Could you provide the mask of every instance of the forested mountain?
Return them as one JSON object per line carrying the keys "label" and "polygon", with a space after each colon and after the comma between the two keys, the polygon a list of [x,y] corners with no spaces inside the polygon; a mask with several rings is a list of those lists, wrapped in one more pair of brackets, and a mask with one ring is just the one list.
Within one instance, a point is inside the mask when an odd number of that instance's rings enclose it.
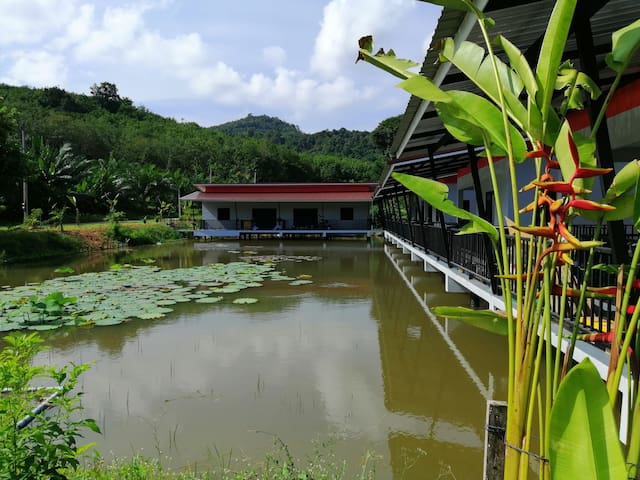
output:
{"label": "forested mountain", "polygon": [[211,128],[216,131],[253,138],[265,138],[278,145],[284,145],[300,152],[316,153],[326,155],[338,155],[347,157],[374,160],[380,157],[381,152],[379,147],[374,142],[370,132],[348,130],[343,128],[338,130],[325,130],[317,133],[309,134],[304,133],[296,126],[285,122],[277,118],[264,115],[256,116],[250,114],[242,119],[222,124]]}
{"label": "forested mountain", "polygon": [[211,181],[225,183],[262,182],[324,182],[377,181],[384,162],[383,146],[376,147],[369,133],[343,130],[304,134],[295,126],[271,117],[253,116],[217,127],[204,128],[194,123],[183,123],[155,114],[119,95],[115,85],[105,82],[92,86],[91,95],[69,93],[57,87],[38,89],[0,85],[0,218],[15,220],[21,218],[22,180],[26,179],[29,189],[29,208],[42,208],[46,216],[56,210],[77,208],[82,213],[104,214],[110,209],[124,211],[131,217],[154,214],[164,206],[165,210],[175,206],[178,192],[184,193],[192,189],[192,184]]}

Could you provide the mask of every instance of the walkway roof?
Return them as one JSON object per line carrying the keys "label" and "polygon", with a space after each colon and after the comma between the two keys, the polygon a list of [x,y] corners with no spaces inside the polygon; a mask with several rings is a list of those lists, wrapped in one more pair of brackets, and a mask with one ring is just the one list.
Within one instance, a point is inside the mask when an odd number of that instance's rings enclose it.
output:
{"label": "walkway roof", "polygon": [[[435,178],[440,178],[455,174],[458,168],[465,166],[469,162],[466,147],[448,134],[431,104],[419,98],[412,96],[408,104],[392,146],[393,157],[383,174],[382,191],[396,186],[396,182],[388,176],[395,171]],[[495,21],[495,27],[490,31],[491,35],[502,34],[524,52],[530,63],[535,65],[546,26],[555,2],[547,0],[477,0],[475,4],[482,6],[485,13]],[[438,63],[438,46],[443,38],[452,37],[459,41],[468,40],[484,46],[482,36],[474,18],[464,12],[445,8],[442,12],[420,72],[446,90],[454,89],[480,93],[476,86],[449,63]],[[640,12],[638,0],[579,0],[575,15],[587,15],[590,19],[595,54],[600,76],[600,85],[606,91],[615,74],[605,65],[604,56],[611,50],[611,33],[635,20]],[[576,67],[581,68],[573,27],[565,51],[565,59],[571,60]],[[628,72],[626,82],[640,77],[640,58],[636,57]],[[434,163],[424,161],[430,152],[434,155]]]}

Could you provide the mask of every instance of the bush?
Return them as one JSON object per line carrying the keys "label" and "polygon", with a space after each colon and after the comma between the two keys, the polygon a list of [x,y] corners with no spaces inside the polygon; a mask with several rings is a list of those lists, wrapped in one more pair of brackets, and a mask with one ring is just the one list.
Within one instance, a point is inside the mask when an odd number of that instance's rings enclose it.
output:
{"label": "bush", "polygon": [[[59,368],[33,365],[32,361],[36,354],[42,350],[41,339],[36,335],[13,334],[4,338],[7,345],[0,353],[0,387],[4,393],[0,397],[0,479],[67,479],[66,472],[75,470],[79,466],[78,455],[77,439],[81,437],[84,429],[100,432],[92,419],[74,420],[81,408],[78,394],[73,392],[80,374],[88,369],[88,365],[72,365]],[[33,420],[26,426],[25,417],[44,397],[52,408],[33,415]],[[33,381],[55,385],[52,387],[34,387]]]}
{"label": "bush", "polygon": [[179,232],[165,225],[160,225],[148,224],[136,226],[126,226],[121,224],[117,224],[111,229],[110,234],[114,240],[121,242],[126,242],[131,246],[155,244],[159,242],[164,242],[170,240],[175,240],[181,238]]}

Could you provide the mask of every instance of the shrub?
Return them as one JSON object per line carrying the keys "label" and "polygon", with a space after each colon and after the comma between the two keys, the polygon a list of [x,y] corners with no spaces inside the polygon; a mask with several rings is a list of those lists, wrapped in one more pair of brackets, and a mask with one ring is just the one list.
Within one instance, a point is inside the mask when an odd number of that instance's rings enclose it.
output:
{"label": "shrub", "polygon": [[154,244],[162,242],[181,238],[179,232],[165,225],[159,225],[149,224],[137,226],[126,226],[119,224],[117,229],[112,229],[110,233],[116,241],[126,242],[132,246]]}
{"label": "shrub", "polygon": [[[45,366],[34,366],[32,362],[36,354],[42,350],[42,340],[35,334],[28,335],[14,334],[4,338],[7,345],[0,353],[0,387],[3,392],[0,396],[0,479],[66,479],[66,471],[73,471],[79,466],[78,455],[77,441],[82,435],[83,430],[88,429],[99,432],[97,425],[90,419],[76,420],[77,414],[82,408],[79,403],[79,394],[74,392],[79,375],[88,369],[88,365],[71,365],[60,368]],[[33,419],[27,426],[24,419],[44,396],[52,408],[32,415]],[[34,387],[34,381],[55,385],[52,387]]]}

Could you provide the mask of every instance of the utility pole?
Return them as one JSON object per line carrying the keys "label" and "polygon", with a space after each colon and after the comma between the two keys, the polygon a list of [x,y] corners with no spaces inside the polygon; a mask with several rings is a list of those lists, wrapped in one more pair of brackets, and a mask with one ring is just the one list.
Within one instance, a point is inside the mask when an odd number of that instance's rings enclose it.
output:
{"label": "utility pole", "polygon": [[[23,193],[22,210],[23,208],[23,221],[27,222],[26,221],[29,213],[28,200],[28,186],[27,182],[26,177],[23,177],[22,187]],[[24,128],[21,128],[21,149],[23,156],[25,153],[25,133]]]}

